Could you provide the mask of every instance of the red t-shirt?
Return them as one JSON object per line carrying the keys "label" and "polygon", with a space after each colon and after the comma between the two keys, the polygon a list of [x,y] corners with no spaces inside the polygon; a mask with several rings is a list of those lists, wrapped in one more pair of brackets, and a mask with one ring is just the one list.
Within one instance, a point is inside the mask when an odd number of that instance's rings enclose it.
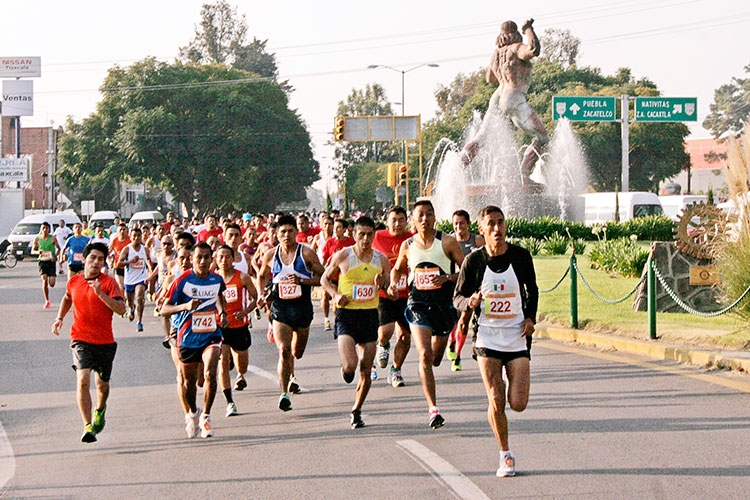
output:
{"label": "red t-shirt", "polygon": [[[391,267],[395,265],[402,243],[413,235],[412,231],[407,231],[400,235],[391,235],[389,230],[385,229],[376,232],[372,247],[385,255],[389,260]],[[399,288],[399,298],[408,298],[408,287],[405,286],[407,274],[401,278],[401,285]],[[380,297],[388,297],[381,289]]]}
{"label": "red t-shirt", "polygon": [[211,236],[216,236],[221,238],[223,232],[221,228],[218,228],[214,230],[203,229],[198,235],[197,240],[200,241],[206,241]]}
{"label": "red t-shirt", "polygon": [[[93,344],[108,344],[114,342],[112,327],[113,312],[96,294],[91,287],[92,280],[85,279],[82,273],[73,276],[68,282],[66,292],[73,302],[73,323],[71,329],[71,341],[81,341]],[[122,298],[122,293],[119,286],[114,278],[102,273],[96,278],[99,282],[104,293],[113,298]]]}
{"label": "red t-shirt", "polygon": [[323,248],[323,262],[326,266],[330,261],[331,257],[338,251],[346,247],[352,246],[355,244],[355,240],[352,238],[346,237],[342,240],[333,237],[328,240]]}
{"label": "red t-shirt", "polygon": [[303,232],[298,232],[296,238],[296,242],[306,244],[311,245],[314,238],[321,230],[320,228],[310,227],[306,232],[302,233]]}
{"label": "red t-shirt", "polygon": [[111,245],[113,249],[114,253],[114,259],[115,267],[122,269],[122,267],[116,265],[119,260],[119,257],[122,250],[124,248],[132,242],[129,236],[125,240],[121,240],[116,236],[111,239]]}

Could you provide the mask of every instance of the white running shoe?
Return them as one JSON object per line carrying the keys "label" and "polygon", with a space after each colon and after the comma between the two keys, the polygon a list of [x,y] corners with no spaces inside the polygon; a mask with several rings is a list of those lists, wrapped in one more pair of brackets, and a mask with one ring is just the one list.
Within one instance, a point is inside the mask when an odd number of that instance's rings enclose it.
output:
{"label": "white running shoe", "polygon": [[377,343],[377,350],[376,357],[378,364],[381,368],[386,368],[388,364],[390,352],[390,343],[386,346],[381,346],[380,343]]}
{"label": "white running shoe", "polygon": [[229,402],[226,408],[226,412],[225,416],[228,417],[235,416],[239,414],[235,403],[231,402],[230,404]]}
{"label": "white running shoe", "polygon": [[189,413],[185,414],[185,421],[186,425],[185,428],[188,438],[191,439],[197,437],[200,431],[197,420],[198,418],[198,412],[194,413]]}
{"label": "white running shoe", "polygon": [[204,414],[200,414],[200,422],[199,427],[200,425],[201,438],[207,438],[213,436],[214,432],[210,420],[210,415]]}
{"label": "white running shoe", "polygon": [[501,455],[499,467],[497,470],[496,475],[498,477],[510,477],[515,476],[515,460],[512,454],[508,454],[504,456]]}

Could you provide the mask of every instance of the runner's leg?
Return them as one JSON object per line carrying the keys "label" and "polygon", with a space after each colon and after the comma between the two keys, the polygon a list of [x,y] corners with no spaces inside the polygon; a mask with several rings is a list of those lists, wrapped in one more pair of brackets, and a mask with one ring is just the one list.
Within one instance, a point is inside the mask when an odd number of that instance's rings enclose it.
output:
{"label": "runner's leg", "polygon": [[231,390],[230,369],[232,350],[230,346],[222,343],[219,367],[220,371],[220,383],[221,389],[228,403],[234,402],[233,401]]}
{"label": "runner's leg", "polygon": [[[305,351],[309,336],[309,327],[304,328],[299,328],[293,331],[292,346],[292,351],[294,358],[301,359]],[[293,376],[293,369],[292,374]]]}
{"label": "runner's leg", "polygon": [[402,327],[399,323],[395,323],[395,331],[398,335],[396,344],[394,348],[393,359],[393,367],[396,369],[400,369],[403,364],[411,346],[411,331]]}
{"label": "runner's leg", "polygon": [[505,368],[508,381],[508,391],[507,396],[508,402],[512,410],[519,412],[524,411],[528,403],[530,384],[530,362],[529,358],[523,357],[518,357],[506,363]]}
{"label": "runner's leg", "polygon": [[377,349],[374,341],[361,345],[356,345],[359,357],[359,366],[360,374],[357,386],[355,401],[352,410],[360,410],[368,394],[371,384],[370,371],[373,365],[375,354]]}
{"label": "runner's leg", "polygon": [[176,369],[177,393],[185,414],[191,412],[190,406],[186,402],[182,396],[182,391],[184,380],[182,368],[182,363],[179,357],[179,349],[175,346],[171,345],[170,348],[170,352],[172,360]]}
{"label": "runner's leg", "polygon": [[294,358],[292,355],[292,338],[293,334],[292,329],[289,325],[284,324],[277,321],[273,321],[273,327],[275,343],[279,352],[279,359],[277,369],[281,391],[282,393],[286,393],[288,388],[289,380],[293,374],[294,368]]}
{"label": "runner's leg", "polygon": [[135,297],[137,320],[138,323],[142,323],[143,312],[145,303],[145,293],[146,287],[142,284],[137,286],[135,292]]}
{"label": "runner's leg", "polygon": [[419,373],[422,386],[426,399],[430,408],[437,406],[436,401],[436,397],[435,384],[433,370],[432,331],[428,328],[414,325],[410,325],[411,330],[415,345],[419,353]]}
{"label": "runner's leg", "polygon": [[197,409],[196,402],[196,383],[198,376],[199,363],[186,363],[180,362],[181,376],[181,385],[180,396],[183,408],[187,409],[186,413],[195,413]]}
{"label": "runner's leg", "polygon": [[108,398],[110,390],[110,386],[109,382],[106,382],[101,379],[97,372],[95,377],[97,390],[97,402],[96,409],[101,410],[105,408]]}
{"label": "runner's leg", "polygon": [[437,367],[441,364],[445,350],[447,346],[448,342],[448,337],[444,337],[432,336],[431,344],[433,355],[433,366]]}
{"label": "runner's leg", "polygon": [[221,352],[220,345],[214,345],[206,348],[203,353],[202,357],[204,366],[204,404],[203,414],[209,415],[213,404],[217,387],[217,373],[218,363]]}
{"label": "runner's leg", "polygon": [[505,413],[505,385],[502,376],[502,361],[498,359],[482,356],[477,356],[477,359],[480,371],[485,387],[489,403],[488,408],[488,420],[498,443],[501,451],[509,451],[507,419]]}
{"label": "runner's leg", "polygon": [[84,425],[91,424],[92,402],[90,391],[91,369],[76,369],[77,381],[77,400],[80,414],[84,424]]}

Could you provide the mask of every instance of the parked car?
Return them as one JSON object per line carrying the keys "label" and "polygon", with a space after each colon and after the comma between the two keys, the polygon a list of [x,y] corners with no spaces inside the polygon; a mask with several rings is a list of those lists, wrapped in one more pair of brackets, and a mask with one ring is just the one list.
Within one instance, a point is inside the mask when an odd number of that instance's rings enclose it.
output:
{"label": "parked car", "polygon": [[620,221],[630,220],[639,217],[662,214],[663,210],[659,198],[656,194],[648,192],[629,192],[623,193],[613,192],[583,193],[584,203],[584,223],[588,225],[601,224],[615,220],[615,209],[617,205]]}
{"label": "parked car", "polygon": [[666,196],[659,196],[659,199],[665,215],[666,215],[676,222],[679,220],[679,216],[685,208],[694,204],[708,201],[708,197],[705,195],[668,195]]}
{"label": "parked car", "polygon": [[109,231],[110,227],[114,224],[115,217],[120,217],[116,211],[97,211],[90,217],[89,222],[89,227],[92,228],[99,224],[100,224],[104,227],[105,231]]}
{"label": "parked car", "polygon": [[158,211],[142,211],[140,212],[136,212],[131,218],[128,224],[130,228],[134,227],[136,222],[140,221],[151,224],[163,222],[165,219],[163,215]]}
{"label": "parked car", "polygon": [[31,255],[31,245],[35,237],[39,234],[42,223],[45,222],[49,223],[53,232],[60,220],[64,220],[67,226],[71,226],[75,223],[81,223],[80,219],[75,213],[61,212],[59,213],[30,215],[24,218],[16,224],[8,239],[13,246],[13,252],[19,260]]}

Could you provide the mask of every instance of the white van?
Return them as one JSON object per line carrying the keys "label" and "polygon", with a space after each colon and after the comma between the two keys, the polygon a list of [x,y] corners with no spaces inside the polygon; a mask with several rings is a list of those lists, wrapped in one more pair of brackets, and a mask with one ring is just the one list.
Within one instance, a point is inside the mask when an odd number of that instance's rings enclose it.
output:
{"label": "white van", "polygon": [[603,224],[615,220],[615,208],[617,203],[619,211],[619,220],[624,221],[640,217],[662,214],[663,210],[659,198],[656,194],[648,192],[629,192],[625,193],[611,192],[583,194],[584,202],[584,221],[585,225]]}
{"label": "white van", "polygon": [[80,218],[74,213],[67,213],[38,214],[27,216],[17,223],[8,239],[13,246],[13,251],[17,258],[21,259],[25,256],[30,256],[31,248],[31,244],[36,236],[39,234],[42,223],[46,222],[50,224],[52,233],[60,220],[64,220],[67,226],[70,227],[76,223],[81,223]]}
{"label": "white van", "polygon": [[708,199],[707,195],[668,195],[664,196],[658,196],[665,215],[669,216],[673,221],[677,222],[682,211],[689,206],[702,202],[706,203]]}
{"label": "white van", "polygon": [[105,231],[109,231],[110,227],[114,225],[114,221],[115,217],[120,217],[116,211],[97,211],[90,217],[89,222],[89,227],[93,229],[97,224],[101,224],[104,227]]}
{"label": "white van", "polygon": [[134,227],[135,223],[139,221],[151,224],[163,222],[165,219],[163,215],[158,211],[142,211],[140,212],[136,212],[131,218],[128,224],[130,228]]}

